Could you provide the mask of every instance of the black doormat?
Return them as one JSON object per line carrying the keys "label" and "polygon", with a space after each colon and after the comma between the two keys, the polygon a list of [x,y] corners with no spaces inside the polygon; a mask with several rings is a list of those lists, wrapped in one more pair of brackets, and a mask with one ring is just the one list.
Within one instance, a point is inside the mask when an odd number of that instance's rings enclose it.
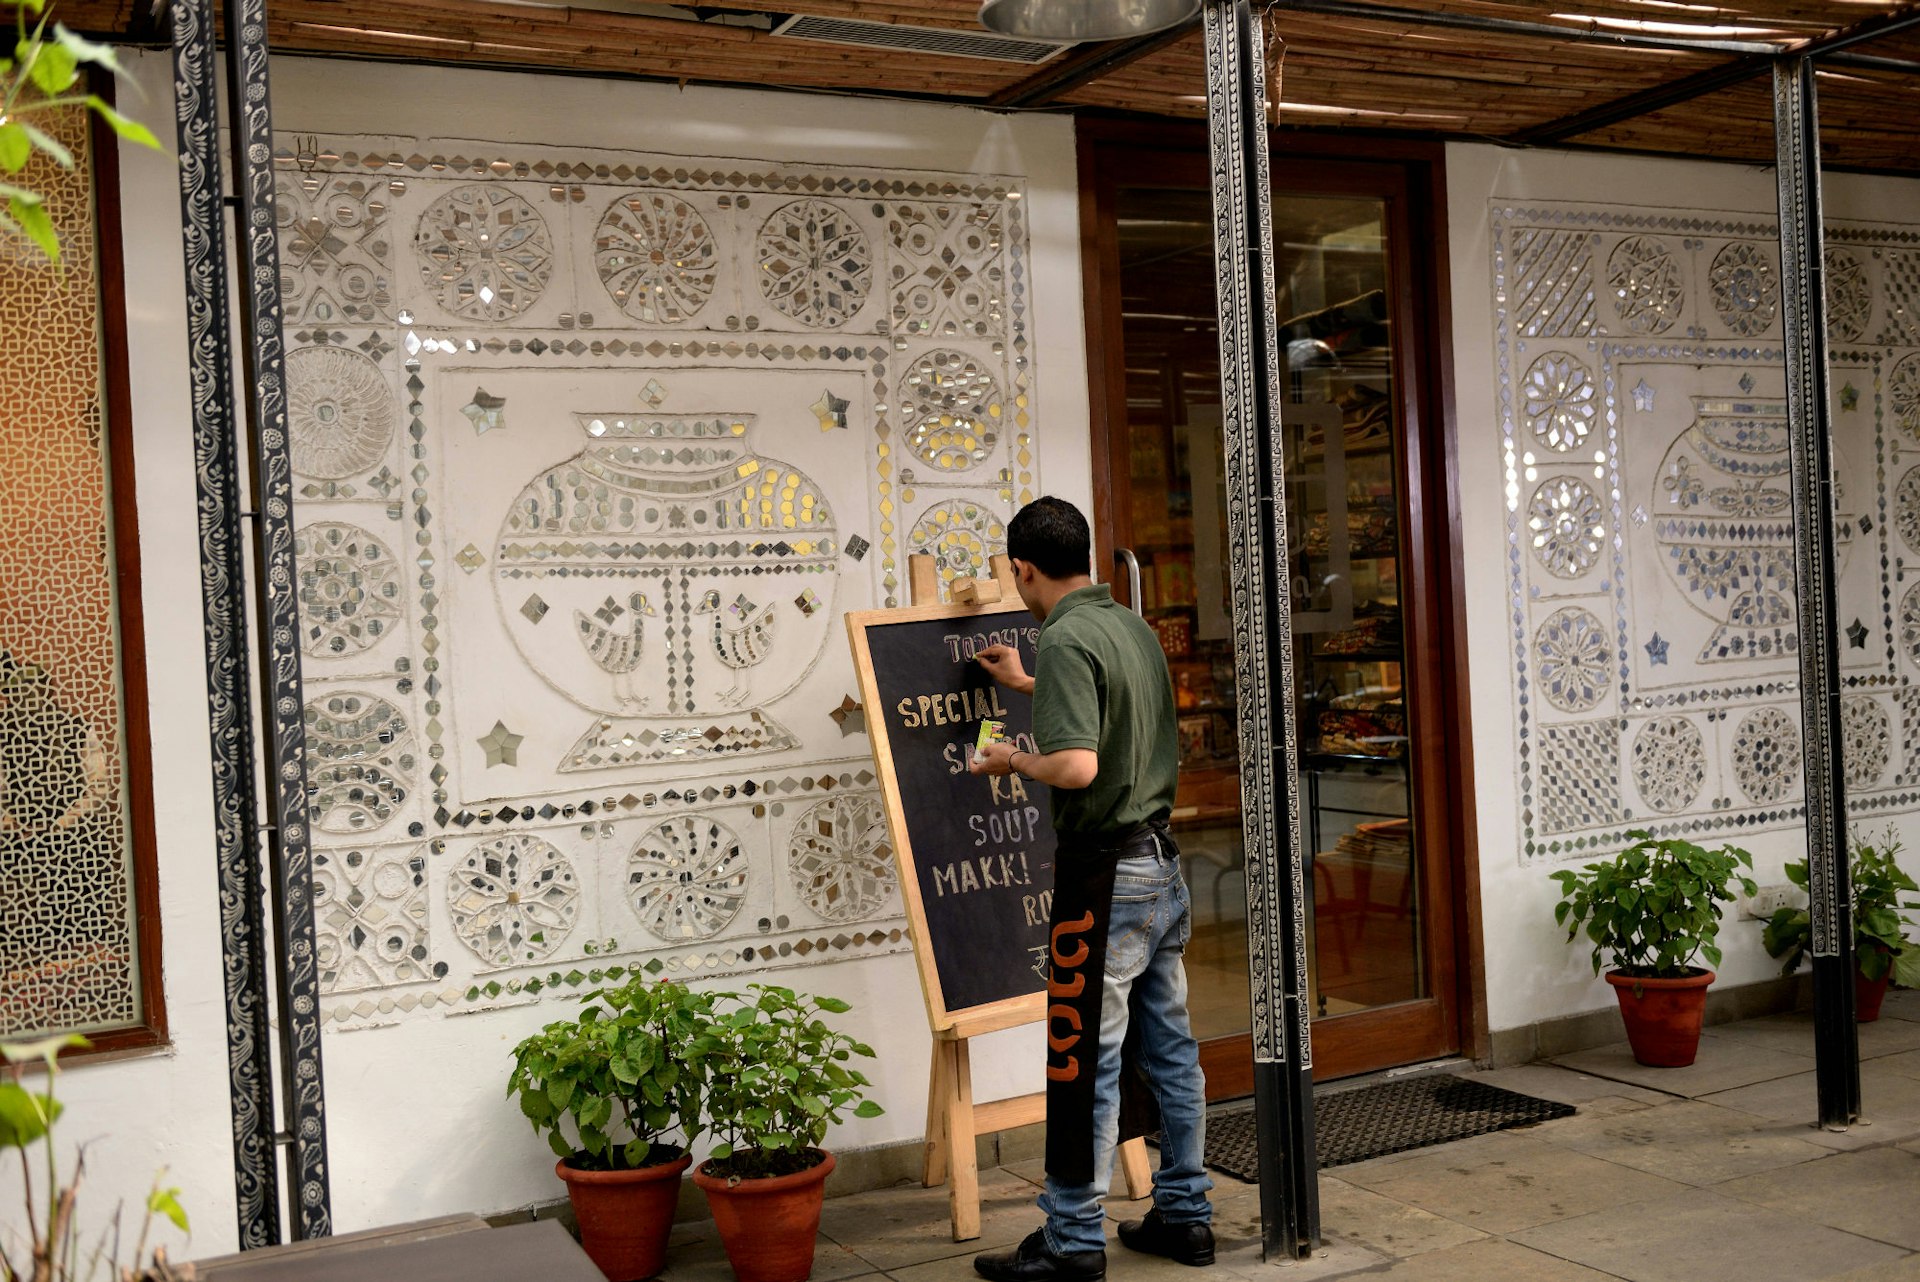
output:
{"label": "black doormat", "polygon": [[[1345,1090],[1316,1092],[1315,1111],[1319,1165],[1323,1169],[1573,1115],[1574,1107],[1445,1074],[1430,1074]],[[1205,1165],[1247,1181],[1258,1181],[1258,1158],[1254,1110],[1250,1107],[1208,1115]]]}

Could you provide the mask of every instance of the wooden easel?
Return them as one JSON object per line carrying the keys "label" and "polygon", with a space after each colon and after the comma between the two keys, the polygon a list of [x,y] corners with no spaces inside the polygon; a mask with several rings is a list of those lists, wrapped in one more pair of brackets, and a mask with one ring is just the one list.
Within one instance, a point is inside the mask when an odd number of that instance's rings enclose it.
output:
{"label": "wooden easel", "polygon": [[[923,1177],[925,1188],[948,1183],[953,1240],[964,1241],[980,1237],[979,1177],[976,1138],[1046,1120],[1046,1094],[1041,1092],[978,1104],[974,1103],[968,1042],[971,1037],[1045,1020],[1045,997],[1036,994],[1035,999],[1003,1004],[1004,1009],[985,1008],[973,1017],[934,1032]],[[956,603],[986,605],[1018,597],[1010,561],[1004,554],[990,558],[991,579],[957,579],[949,591]],[[1118,1147],[1128,1197],[1138,1200],[1151,1194],[1151,1171],[1144,1139],[1134,1139]],[[938,603],[940,582],[934,557],[915,554],[909,558],[909,588],[915,606]]]}

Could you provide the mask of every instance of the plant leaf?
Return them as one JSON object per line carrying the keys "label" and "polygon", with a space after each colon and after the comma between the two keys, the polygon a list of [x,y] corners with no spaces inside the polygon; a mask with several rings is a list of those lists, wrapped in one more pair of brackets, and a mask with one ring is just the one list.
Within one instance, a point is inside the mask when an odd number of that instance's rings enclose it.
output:
{"label": "plant leaf", "polygon": [[93,42],[74,33],[62,24],[54,24],[53,37],[56,43],[79,63],[105,67],[117,75],[124,74],[118,62],[115,50],[109,45]]}
{"label": "plant leaf", "polygon": [[183,1232],[190,1232],[188,1217],[177,1198],[181,1190],[177,1187],[161,1188],[155,1187],[150,1194],[146,1204],[149,1213],[162,1215],[178,1229]]}
{"label": "plant leaf", "polygon": [[146,126],[121,114],[97,95],[88,95],[86,101],[114,131],[121,138],[156,150],[160,148],[159,140]]}
{"label": "plant leaf", "polygon": [[51,1123],[57,1119],[63,1109],[58,1101],[47,1095],[34,1094],[15,1083],[0,1083],[0,1148],[13,1147],[23,1148],[45,1136]]}
{"label": "plant leaf", "polygon": [[56,42],[52,43],[41,43],[34,52],[33,59],[28,71],[29,80],[48,98],[58,97],[71,88],[78,81],[78,63],[72,52]]}
{"label": "plant leaf", "polygon": [[[70,1033],[27,1042],[0,1042],[0,1060],[15,1063],[38,1059],[50,1069],[55,1067],[56,1058],[61,1051],[69,1049],[87,1049],[92,1045],[84,1036]],[[8,194],[11,200],[21,199],[12,189],[0,188],[0,194]]]}
{"label": "plant leaf", "polygon": [[33,143],[23,122],[9,121],[0,125],[0,168],[10,173],[18,172],[26,164],[32,153]]}
{"label": "plant leaf", "polygon": [[[8,210],[12,219],[22,232],[38,246],[52,264],[58,266],[61,259],[58,235],[39,197],[9,197]],[[5,1054],[4,1048],[0,1048],[0,1054]]]}

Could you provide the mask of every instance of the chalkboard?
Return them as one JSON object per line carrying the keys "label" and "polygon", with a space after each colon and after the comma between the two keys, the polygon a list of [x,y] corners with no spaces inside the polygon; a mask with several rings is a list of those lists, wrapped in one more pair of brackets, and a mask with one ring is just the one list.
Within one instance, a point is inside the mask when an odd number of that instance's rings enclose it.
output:
{"label": "chalkboard", "polygon": [[848,614],[847,623],[932,1028],[975,1033],[1037,1020],[1043,1016],[1048,916],[1054,872],[1055,844],[1047,786],[1020,778],[971,775],[966,768],[982,719],[992,718],[1031,751],[1031,700],[995,683],[973,657],[990,644],[1015,644],[1032,673],[1039,625],[1019,603],[982,606],[938,605]]}

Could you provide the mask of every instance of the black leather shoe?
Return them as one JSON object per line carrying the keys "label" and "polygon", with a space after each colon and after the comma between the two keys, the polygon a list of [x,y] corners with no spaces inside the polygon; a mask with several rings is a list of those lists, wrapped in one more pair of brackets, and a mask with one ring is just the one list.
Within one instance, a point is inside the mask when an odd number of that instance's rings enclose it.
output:
{"label": "black leather shoe", "polygon": [[1197,1267],[1212,1265],[1215,1261],[1215,1240],[1210,1225],[1204,1222],[1170,1223],[1161,1218],[1159,1211],[1155,1207],[1141,1220],[1122,1223],[1119,1229],[1119,1238],[1124,1245],[1135,1251],[1162,1256],[1183,1264]]}
{"label": "black leather shoe", "polygon": [[1035,1230],[1014,1251],[976,1256],[974,1260],[975,1271],[992,1282],[1104,1282],[1106,1268],[1106,1254],[1103,1249],[1056,1256],[1047,1250],[1043,1231]]}

